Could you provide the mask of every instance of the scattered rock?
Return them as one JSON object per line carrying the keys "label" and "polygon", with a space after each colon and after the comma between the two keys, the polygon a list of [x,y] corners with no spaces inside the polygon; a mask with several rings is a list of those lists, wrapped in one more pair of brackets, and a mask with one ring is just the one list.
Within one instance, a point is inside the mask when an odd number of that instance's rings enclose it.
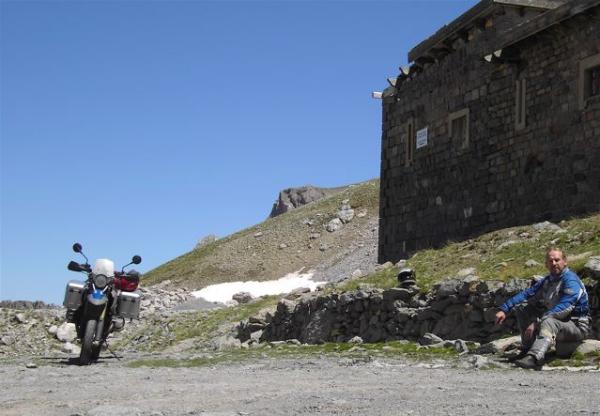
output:
{"label": "scattered rock", "polygon": [[209,234],[201,239],[195,247],[196,250],[211,244],[217,241],[218,239],[217,235]]}
{"label": "scattered rock", "polygon": [[308,287],[301,287],[293,290],[287,295],[284,297],[287,299],[292,299],[292,300],[299,297],[303,295],[303,294],[310,293],[311,289]]}
{"label": "scattered rock", "polygon": [[512,245],[519,243],[519,241],[515,240],[509,240],[500,244],[497,248],[498,251],[500,251]]}
{"label": "scattered rock", "polygon": [[535,260],[531,259],[530,259],[526,261],[525,266],[526,267],[531,268],[540,266],[541,264]]}
{"label": "scattered rock", "polygon": [[405,268],[407,263],[407,260],[405,259],[401,259],[396,263],[396,267],[400,269]]}
{"label": "scattered rock", "polygon": [[351,275],[351,278],[357,278],[363,276],[363,272],[359,269],[357,269],[353,271]]}
{"label": "scattered rock", "polygon": [[543,222],[539,223],[533,225],[534,230],[538,231],[539,232],[552,232],[561,231],[562,229],[561,227],[548,221]]}
{"label": "scattered rock", "polygon": [[279,244],[278,248],[281,250],[286,248],[288,247],[287,244],[283,243]]}
{"label": "scattered rock", "polygon": [[453,343],[453,347],[456,352],[460,354],[468,353],[469,349],[467,343],[463,340],[458,339],[460,340],[455,340]]}
{"label": "scattered rock", "polygon": [[377,265],[375,268],[376,271],[379,271],[384,270],[390,268],[394,266],[393,263],[389,261],[382,264]]}
{"label": "scattered rock", "polygon": [[487,358],[480,355],[474,355],[470,357],[469,357],[468,361],[474,369],[481,369],[489,366],[490,362]]}
{"label": "scattered rock", "polygon": [[61,347],[61,352],[69,354],[79,355],[80,351],[80,347],[71,343],[72,342],[65,342]]}
{"label": "scattered rock", "polygon": [[253,296],[248,292],[238,292],[232,296],[232,299],[236,301],[241,304],[249,303],[253,298]]}
{"label": "scattered rock", "polygon": [[516,348],[516,347],[521,345],[521,341],[520,336],[513,336],[496,340],[480,346],[480,347],[475,350],[475,353],[480,354],[493,354],[502,353],[510,349]]}
{"label": "scattered rock", "polygon": [[14,320],[19,323],[22,324],[24,324],[28,322],[26,317],[25,314],[21,313],[17,313],[14,317]]}
{"label": "scattered rock", "polygon": [[231,349],[240,348],[241,344],[240,340],[229,335],[225,335],[220,337],[216,338],[211,341],[211,345],[214,350],[218,350]]}
{"label": "scattered rock", "polygon": [[354,217],[354,210],[350,207],[349,200],[343,200],[342,203],[341,207],[337,214],[337,216],[343,224],[350,222]]}
{"label": "scattered rock", "polygon": [[476,275],[476,270],[474,267],[470,267],[458,271],[456,275],[456,278],[461,279],[463,279],[469,276],[473,276]]}
{"label": "scattered rock", "polygon": [[74,323],[67,323],[65,322],[57,328],[56,337],[57,339],[63,342],[70,342],[74,341],[77,337],[76,329]]}
{"label": "scattered rock", "polygon": [[450,279],[441,282],[435,285],[434,284],[434,289],[435,295],[439,298],[443,298],[458,294],[458,290],[461,285],[460,281],[456,279]]}
{"label": "scattered rock", "polygon": [[31,362],[28,363],[24,366],[29,369],[36,369],[38,367],[35,363]]}
{"label": "scattered rock", "polygon": [[15,342],[14,338],[9,336],[3,336],[1,337],[0,338],[0,344],[2,345],[9,346],[14,344]]}
{"label": "scattered rock", "polygon": [[444,340],[438,336],[432,333],[425,333],[422,338],[418,341],[420,345],[431,345],[435,344],[442,343]]}
{"label": "scattered rock", "polygon": [[338,230],[343,226],[342,222],[339,218],[335,218],[328,222],[328,223],[326,226],[326,230],[329,232],[334,232]]}
{"label": "scattered rock", "polygon": [[263,233],[262,232],[258,232],[253,235],[254,238],[258,238],[263,236]]}
{"label": "scattered rock", "polygon": [[355,336],[349,340],[348,343],[353,344],[358,344],[356,345],[362,344],[364,343],[363,339],[359,336]]}

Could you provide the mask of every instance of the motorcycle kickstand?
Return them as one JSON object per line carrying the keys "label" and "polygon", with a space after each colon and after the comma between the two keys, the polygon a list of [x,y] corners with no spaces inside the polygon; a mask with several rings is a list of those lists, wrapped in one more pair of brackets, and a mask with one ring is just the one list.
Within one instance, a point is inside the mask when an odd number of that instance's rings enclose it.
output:
{"label": "motorcycle kickstand", "polygon": [[118,356],[115,352],[111,350],[107,341],[108,340],[104,340],[104,343],[108,351],[119,361],[121,361],[120,357],[118,357]]}

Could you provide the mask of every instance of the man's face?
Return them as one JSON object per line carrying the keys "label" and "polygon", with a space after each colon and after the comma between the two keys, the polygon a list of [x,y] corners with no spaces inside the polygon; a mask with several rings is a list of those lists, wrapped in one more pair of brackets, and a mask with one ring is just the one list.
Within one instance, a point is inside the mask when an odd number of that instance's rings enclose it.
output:
{"label": "man's face", "polygon": [[558,251],[551,251],[547,254],[546,261],[546,266],[551,274],[555,275],[559,275],[566,266],[567,264],[562,252]]}

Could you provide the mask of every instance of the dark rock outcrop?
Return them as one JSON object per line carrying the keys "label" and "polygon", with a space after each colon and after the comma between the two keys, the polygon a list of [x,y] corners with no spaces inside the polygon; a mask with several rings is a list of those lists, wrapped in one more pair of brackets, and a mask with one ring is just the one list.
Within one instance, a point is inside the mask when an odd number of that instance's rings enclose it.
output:
{"label": "dark rock outcrop", "polygon": [[333,194],[342,189],[343,188],[321,188],[310,185],[307,185],[302,187],[285,189],[279,193],[278,200],[274,203],[269,217],[272,218],[287,212],[292,209],[299,207],[318,200],[326,196]]}

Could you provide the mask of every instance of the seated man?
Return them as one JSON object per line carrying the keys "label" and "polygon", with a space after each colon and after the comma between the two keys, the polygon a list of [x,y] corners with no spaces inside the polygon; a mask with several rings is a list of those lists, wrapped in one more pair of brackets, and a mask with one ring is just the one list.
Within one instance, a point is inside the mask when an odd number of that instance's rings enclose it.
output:
{"label": "seated man", "polygon": [[551,248],[546,252],[546,266],[550,273],[532,286],[507,300],[496,314],[496,324],[502,324],[506,318],[506,314],[514,308],[521,333],[523,358],[514,362],[518,367],[529,369],[542,367],[547,350],[557,342],[565,341],[569,342],[580,341],[586,338],[590,330],[590,323],[588,297],[585,287],[577,275],[568,268],[566,256],[561,249]]}

